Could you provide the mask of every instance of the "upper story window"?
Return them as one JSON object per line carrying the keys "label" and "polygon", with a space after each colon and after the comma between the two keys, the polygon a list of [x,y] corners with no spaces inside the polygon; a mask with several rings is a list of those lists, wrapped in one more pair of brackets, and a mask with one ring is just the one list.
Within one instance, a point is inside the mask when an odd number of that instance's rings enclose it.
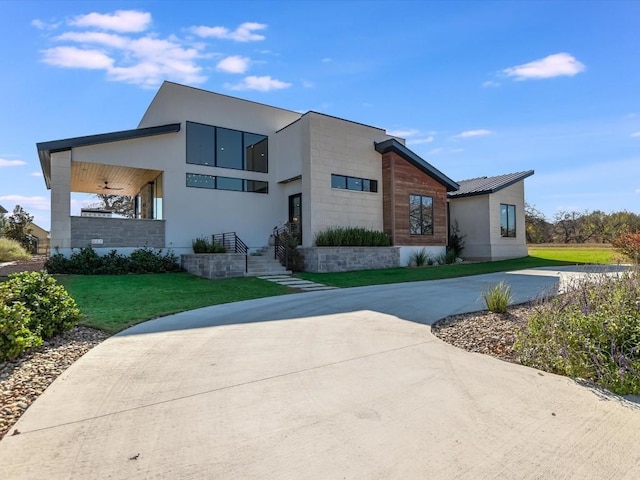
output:
{"label": "upper story window", "polygon": [[420,195],[410,194],[409,199],[409,213],[410,235],[433,235],[433,197]]}
{"label": "upper story window", "polygon": [[516,237],[515,205],[504,204],[500,204],[500,219],[501,237]]}
{"label": "upper story window", "polygon": [[268,136],[261,135],[191,122],[186,122],[186,145],[186,163],[268,173]]}
{"label": "upper story window", "polygon": [[268,182],[262,181],[228,177],[206,175],[191,173],[186,173],[186,186],[190,187],[210,189],[249,192],[268,194]]}
{"label": "upper story window", "polygon": [[366,179],[332,174],[331,177],[331,188],[354,190],[357,191],[372,192],[376,193],[378,190],[378,184],[377,180]]}

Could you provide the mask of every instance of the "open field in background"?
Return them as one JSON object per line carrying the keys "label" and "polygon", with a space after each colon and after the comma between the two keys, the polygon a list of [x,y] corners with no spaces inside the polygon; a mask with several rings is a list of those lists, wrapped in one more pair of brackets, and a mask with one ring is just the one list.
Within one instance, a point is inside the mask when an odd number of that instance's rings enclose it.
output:
{"label": "open field in background", "polygon": [[86,276],[74,275],[56,276],[57,280],[65,286],[78,305],[84,316],[80,324],[103,330],[109,333],[116,333],[140,322],[166,315],[213,305],[292,293],[291,289],[258,278],[243,278],[219,280],[208,280],[185,273],[169,273],[165,274],[121,275],[94,275]]}
{"label": "open field in background", "polygon": [[564,261],[576,263],[611,264],[628,261],[622,255],[618,253],[608,244],[543,244],[539,245],[529,245],[528,251],[530,256],[541,259]]}

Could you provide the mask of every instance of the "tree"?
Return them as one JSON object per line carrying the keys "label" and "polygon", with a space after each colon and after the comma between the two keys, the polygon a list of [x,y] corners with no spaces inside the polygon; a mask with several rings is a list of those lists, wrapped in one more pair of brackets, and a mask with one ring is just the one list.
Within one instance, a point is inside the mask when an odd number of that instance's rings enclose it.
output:
{"label": "tree", "polygon": [[0,234],[1,236],[4,232],[8,223],[8,220],[3,212],[4,211],[0,211]]}
{"label": "tree", "polygon": [[135,218],[135,197],[120,195],[96,194],[96,196],[99,200],[99,202],[91,205],[92,208],[98,208],[108,210],[128,218]]}
{"label": "tree", "polygon": [[551,231],[552,226],[546,219],[543,213],[539,211],[533,206],[525,202],[525,225],[526,239],[527,243],[548,243],[553,241]]}
{"label": "tree", "polygon": [[634,261],[637,266],[640,255],[640,231],[633,233],[628,231],[615,238],[612,242],[613,247]]}
{"label": "tree", "polygon": [[33,237],[30,235],[33,216],[28,214],[20,205],[16,205],[11,216],[8,217],[6,226],[4,232],[5,236],[18,242],[28,251],[33,251]]}

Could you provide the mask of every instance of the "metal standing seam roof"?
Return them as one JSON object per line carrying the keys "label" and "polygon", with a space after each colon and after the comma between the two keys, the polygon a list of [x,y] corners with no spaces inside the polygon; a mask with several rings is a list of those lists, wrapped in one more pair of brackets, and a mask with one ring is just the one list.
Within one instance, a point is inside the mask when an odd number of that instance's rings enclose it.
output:
{"label": "metal standing seam roof", "polygon": [[122,131],[99,134],[44,142],[40,142],[36,144],[41,165],[47,188],[50,188],[50,153],[68,150],[73,148],[125,140],[129,140],[149,136],[173,133],[180,131],[181,123],[170,124]]}
{"label": "metal standing seam roof", "polygon": [[446,187],[447,191],[458,190],[459,185],[439,170],[434,167],[405,146],[395,139],[389,139],[378,143],[374,142],[375,150],[382,154],[392,151],[396,153],[413,165],[433,178]]}
{"label": "metal standing seam roof", "polygon": [[534,174],[534,170],[525,171],[489,177],[480,177],[459,181],[457,182],[460,188],[456,191],[448,192],[448,198],[456,198],[489,194],[494,193],[518,182]]}

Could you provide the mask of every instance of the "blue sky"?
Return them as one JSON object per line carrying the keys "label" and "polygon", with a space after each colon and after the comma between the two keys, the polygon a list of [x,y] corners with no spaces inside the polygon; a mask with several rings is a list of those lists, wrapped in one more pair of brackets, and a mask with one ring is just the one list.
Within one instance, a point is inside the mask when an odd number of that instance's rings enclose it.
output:
{"label": "blue sky", "polygon": [[[537,173],[526,181],[526,199],[550,218],[557,212],[571,210],[640,211],[640,1],[424,1],[408,2],[330,1],[107,1],[0,1],[0,52],[3,63],[0,87],[0,204],[10,211],[17,202],[34,215],[36,223],[49,228],[49,194],[40,173],[36,142],[135,128],[163,79],[298,111],[313,110],[382,128],[406,138],[410,148],[455,180],[534,169]],[[75,209],[83,200],[74,196]]]}

